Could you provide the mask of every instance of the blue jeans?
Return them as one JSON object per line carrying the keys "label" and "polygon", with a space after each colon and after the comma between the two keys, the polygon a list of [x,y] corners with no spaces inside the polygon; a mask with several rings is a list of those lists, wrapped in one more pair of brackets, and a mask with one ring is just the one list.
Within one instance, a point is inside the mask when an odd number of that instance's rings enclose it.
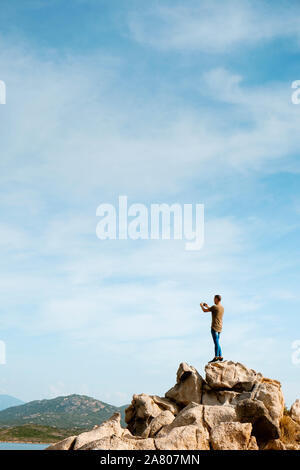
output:
{"label": "blue jeans", "polygon": [[220,332],[216,332],[213,328],[211,328],[211,332],[213,339],[215,347],[215,357],[222,357],[222,353],[220,344],[219,342]]}

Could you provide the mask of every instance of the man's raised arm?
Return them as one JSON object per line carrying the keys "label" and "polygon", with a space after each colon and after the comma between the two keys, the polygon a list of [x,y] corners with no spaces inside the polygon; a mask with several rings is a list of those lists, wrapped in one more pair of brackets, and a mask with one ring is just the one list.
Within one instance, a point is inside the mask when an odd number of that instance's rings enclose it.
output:
{"label": "man's raised arm", "polygon": [[200,303],[200,306],[203,312],[210,312],[210,307],[205,303]]}

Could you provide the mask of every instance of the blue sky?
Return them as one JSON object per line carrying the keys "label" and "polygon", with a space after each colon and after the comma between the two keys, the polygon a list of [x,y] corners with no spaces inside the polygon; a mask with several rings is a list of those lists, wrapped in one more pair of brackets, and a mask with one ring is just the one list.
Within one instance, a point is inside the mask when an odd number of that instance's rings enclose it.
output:
{"label": "blue sky", "polygon": [[[199,312],[199,301],[209,301],[217,291],[224,296],[225,318],[222,342],[224,356],[282,381],[287,405],[299,397],[300,364],[292,364],[292,343],[300,338],[298,302],[299,279],[300,151],[300,107],[291,103],[292,81],[299,80],[300,26],[299,4],[295,1],[219,1],[51,0],[2,0],[0,10],[0,77],[7,85],[7,104],[0,106],[0,192],[0,258],[0,339],[7,343],[7,365],[1,365],[0,392],[15,395],[25,401],[81,392],[119,406],[130,401],[133,393],[163,394],[174,384],[177,367],[183,360],[195,366],[201,372],[213,353],[209,317]],[[201,252],[185,252],[183,241],[100,241],[96,236],[96,208],[103,202],[115,204],[124,193],[131,203],[205,203],[205,244]]]}

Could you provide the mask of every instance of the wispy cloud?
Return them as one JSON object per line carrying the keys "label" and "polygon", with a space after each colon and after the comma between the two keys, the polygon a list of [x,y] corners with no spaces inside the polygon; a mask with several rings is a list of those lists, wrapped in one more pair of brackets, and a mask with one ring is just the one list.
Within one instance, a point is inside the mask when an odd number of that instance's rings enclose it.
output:
{"label": "wispy cloud", "polygon": [[134,13],[130,16],[129,24],[132,35],[136,41],[164,50],[183,50],[200,51],[206,53],[232,53],[234,48],[239,50],[243,47],[251,46],[278,38],[288,38],[299,42],[299,17],[296,3],[291,1],[288,5],[281,2],[273,3],[264,1],[228,0],[221,2],[217,0],[205,0],[198,2],[193,0],[186,2],[173,2],[169,4],[156,3],[154,8],[152,4],[142,12]]}
{"label": "wispy cloud", "polygon": [[[217,166],[229,176],[232,169],[264,171],[264,163],[285,158],[286,154],[298,151],[297,130],[299,126],[299,113],[290,104],[289,88],[285,84],[245,87],[240,74],[224,69],[213,69],[200,76],[201,89],[195,90],[198,99],[205,97],[206,103],[190,106],[179,100],[171,100],[164,90],[164,79],[155,97],[158,106],[153,107],[152,98],[144,98],[142,117],[138,97],[134,92],[122,93],[122,60],[98,53],[86,58],[75,56],[60,60],[44,60],[21,48],[8,44],[1,56],[4,74],[10,90],[10,105],[5,107],[2,147],[9,150],[3,152],[1,182],[7,185],[13,180],[24,191],[41,191],[59,201],[62,196],[65,200],[79,201],[101,192],[101,198],[109,196],[118,188],[118,194],[123,192],[137,198],[141,194],[147,198],[180,193],[194,176],[205,172],[207,178],[213,178],[213,169]],[[238,128],[231,125],[238,117],[243,125]],[[211,108],[206,98],[219,105],[218,109]],[[235,104],[236,108],[221,107],[225,104]]]}

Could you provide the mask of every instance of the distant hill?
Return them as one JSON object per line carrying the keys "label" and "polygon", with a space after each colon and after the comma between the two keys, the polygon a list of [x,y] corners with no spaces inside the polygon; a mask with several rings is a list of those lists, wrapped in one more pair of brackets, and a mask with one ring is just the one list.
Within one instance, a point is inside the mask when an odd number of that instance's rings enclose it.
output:
{"label": "distant hill", "polygon": [[3,410],[10,407],[24,404],[25,403],[21,400],[12,396],[3,394],[0,394],[0,410]]}
{"label": "distant hill", "polygon": [[117,407],[103,402],[87,396],[74,394],[72,395],[59,397],[52,399],[37,400],[17,406],[11,407],[4,410],[0,411],[0,426],[13,426],[27,424],[35,424],[60,428],[73,428],[77,427],[84,428],[89,428],[100,424],[111,416],[114,412],[119,411],[122,417],[121,425],[125,426],[124,417],[124,411],[127,406]]}

